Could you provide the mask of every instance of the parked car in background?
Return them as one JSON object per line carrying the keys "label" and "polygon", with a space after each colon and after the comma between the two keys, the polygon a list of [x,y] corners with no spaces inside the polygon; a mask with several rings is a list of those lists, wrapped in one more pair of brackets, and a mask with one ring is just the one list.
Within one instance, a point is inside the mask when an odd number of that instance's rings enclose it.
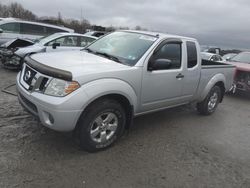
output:
{"label": "parked car in background", "polygon": [[225,61],[220,55],[206,52],[201,52],[201,58],[205,60],[216,62],[224,62]]}
{"label": "parked car in background", "polygon": [[213,46],[214,47],[202,45],[201,48],[201,52],[206,52],[220,55],[222,50],[221,49],[221,48]]}
{"label": "parked car in background", "polygon": [[236,53],[229,53],[227,54],[226,54],[223,56],[221,57],[225,60],[229,60],[238,54]]}
{"label": "parked car in background", "polygon": [[0,20],[0,45],[4,43],[17,38],[22,39],[26,39],[33,40],[59,32],[67,32],[72,33],[75,31],[74,30],[64,27],[57,26],[43,23],[26,21],[21,20],[12,18],[6,18]]}
{"label": "parked car in background", "polygon": [[19,69],[21,66],[23,62],[24,57],[29,54],[43,52],[68,51],[66,50],[79,50],[83,48],[91,43],[98,38],[95,38],[97,37],[82,35],[84,34],[70,33],[56,33],[44,38],[43,38],[39,40],[34,44],[33,45],[22,48],[18,48],[14,50],[13,49],[13,53],[11,53],[7,56],[3,56],[1,60],[4,67],[11,69]]}
{"label": "parked car in background", "polygon": [[21,47],[24,47],[29,46],[34,44],[34,41],[33,41],[26,39],[20,39],[16,38],[18,39],[14,39],[5,43],[0,46],[0,62],[1,64],[4,59],[9,57],[13,55],[16,50]]}
{"label": "parked car in background", "polygon": [[59,131],[75,131],[80,140],[82,148],[91,152],[102,150],[112,145],[132,123],[133,117],[190,103],[195,103],[199,112],[204,115],[209,115],[216,111],[218,104],[222,102],[224,94],[232,86],[233,80],[234,66],[216,62],[201,61],[199,44],[196,39],[184,37],[151,32],[135,31],[118,31],[106,35],[88,46],[82,51],[36,54],[26,57],[22,70],[17,77],[17,88],[19,101],[29,112],[38,117],[44,126]]}
{"label": "parked car in background", "polygon": [[91,32],[86,32],[85,35],[93,36],[98,37],[100,37],[106,34],[107,34],[107,32],[101,31],[89,31]]}
{"label": "parked car in background", "polygon": [[234,78],[234,81],[233,92],[239,91],[243,91],[249,93],[250,93],[250,52],[242,52],[240,53],[229,60],[228,63],[229,63],[236,66],[236,70]]}

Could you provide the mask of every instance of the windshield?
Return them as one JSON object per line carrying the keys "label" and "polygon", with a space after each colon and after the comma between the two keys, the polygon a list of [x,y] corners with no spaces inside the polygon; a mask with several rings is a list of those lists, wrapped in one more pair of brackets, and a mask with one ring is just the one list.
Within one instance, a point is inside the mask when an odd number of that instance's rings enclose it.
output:
{"label": "windshield", "polygon": [[227,59],[228,60],[235,56],[236,55],[238,54],[230,53],[225,55],[224,54],[223,59]]}
{"label": "windshield", "polygon": [[60,33],[56,33],[45,37],[43,37],[35,41],[35,42],[40,44],[43,45],[48,42],[52,40],[61,36],[62,36],[64,35]]}
{"label": "windshield", "polygon": [[114,57],[118,59],[120,63],[126,64],[132,66],[136,64],[137,62],[150,47],[157,39],[156,37],[142,34],[126,32],[114,32],[98,40],[92,44],[87,48],[89,52],[93,52],[98,55],[99,54],[106,54],[106,57],[108,57],[107,55]]}
{"label": "windshield", "polygon": [[241,53],[237,55],[230,59],[232,61],[241,62],[242,63],[246,63],[250,64],[250,52],[245,52]]}

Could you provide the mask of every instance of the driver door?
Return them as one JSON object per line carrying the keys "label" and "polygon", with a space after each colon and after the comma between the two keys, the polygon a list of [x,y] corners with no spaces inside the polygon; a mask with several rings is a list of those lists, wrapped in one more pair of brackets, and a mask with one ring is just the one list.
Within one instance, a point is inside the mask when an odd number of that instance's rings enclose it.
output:
{"label": "driver door", "polygon": [[[144,66],[144,71],[142,85],[141,103],[142,105],[141,109],[144,111],[148,111],[166,107],[171,106],[177,105],[183,103],[182,96],[182,90],[184,74],[183,73],[183,60],[184,58],[182,53],[183,49],[182,41],[175,39],[177,40],[165,41],[157,47],[153,54],[149,59],[146,68]],[[171,66],[159,70],[150,68],[158,59],[165,59],[166,61],[171,63]]]}

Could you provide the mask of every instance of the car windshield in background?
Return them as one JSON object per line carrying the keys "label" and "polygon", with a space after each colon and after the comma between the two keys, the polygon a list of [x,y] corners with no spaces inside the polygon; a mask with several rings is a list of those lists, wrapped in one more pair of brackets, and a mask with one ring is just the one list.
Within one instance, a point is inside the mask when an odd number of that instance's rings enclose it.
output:
{"label": "car windshield in background", "polygon": [[36,43],[38,43],[42,45],[48,42],[49,41],[50,41],[58,37],[62,36],[64,35],[60,33],[56,33],[45,37],[43,37],[37,40]]}
{"label": "car windshield in background", "polygon": [[206,53],[201,53],[201,58],[205,60],[210,60],[211,55],[205,54]]}
{"label": "car windshield in background", "polygon": [[238,54],[232,53],[231,53],[224,55],[223,58],[224,59],[228,60],[237,55]]}
{"label": "car windshield in background", "polygon": [[245,52],[241,53],[237,55],[230,59],[230,61],[240,62],[243,63],[249,63],[250,65],[250,52]]}
{"label": "car windshield in background", "polygon": [[157,39],[156,37],[137,33],[123,32],[114,32],[98,40],[89,46],[88,46],[87,50],[98,55],[101,55],[105,57],[127,65],[134,66],[137,62],[143,55],[151,46]]}

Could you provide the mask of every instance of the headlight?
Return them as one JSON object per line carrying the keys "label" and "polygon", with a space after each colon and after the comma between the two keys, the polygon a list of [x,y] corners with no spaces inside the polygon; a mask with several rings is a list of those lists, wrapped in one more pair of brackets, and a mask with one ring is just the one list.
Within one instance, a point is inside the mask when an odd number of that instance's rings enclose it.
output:
{"label": "headlight", "polygon": [[78,89],[80,86],[78,82],[74,81],[71,82],[58,79],[55,79],[55,78],[51,80],[44,93],[45,94],[55,96],[62,97],[67,95]]}

